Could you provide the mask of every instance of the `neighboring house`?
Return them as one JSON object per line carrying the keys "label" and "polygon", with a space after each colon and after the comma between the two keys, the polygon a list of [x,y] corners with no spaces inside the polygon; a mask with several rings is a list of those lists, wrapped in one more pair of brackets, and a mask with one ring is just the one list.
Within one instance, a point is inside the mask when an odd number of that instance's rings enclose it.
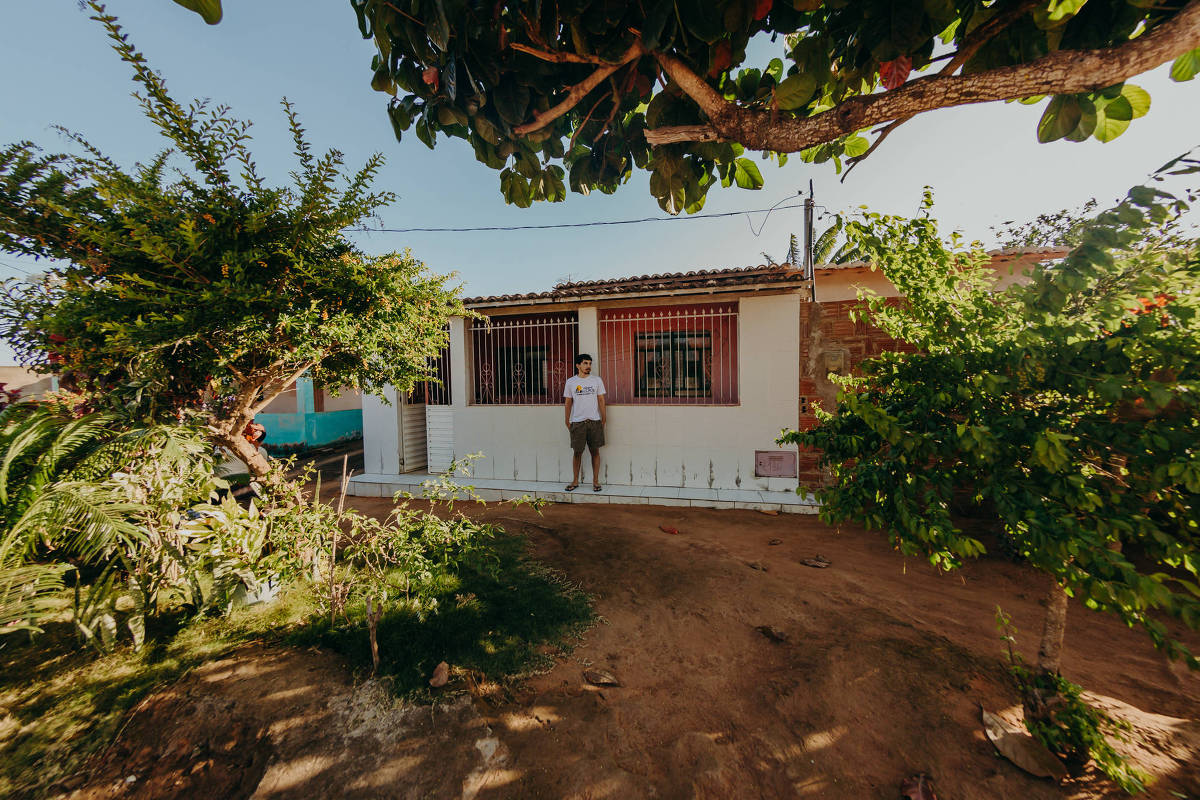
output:
{"label": "neighboring house", "polygon": [[302,377],[272,401],[255,419],[266,428],[266,447],[268,452],[281,446],[303,448],[320,446],[341,439],[356,437],[363,433],[362,393],[347,389],[336,397],[324,389],[316,389],[309,378]]}
{"label": "neighboring house", "polygon": [[52,376],[39,374],[19,365],[0,365],[0,384],[6,392],[19,392],[20,399],[36,399],[56,388],[56,379]]}
{"label": "neighboring house", "polygon": [[[472,298],[464,303],[485,319],[452,318],[449,345],[437,365],[443,384],[412,399],[389,394],[390,406],[372,397],[363,398],[365,474],[352,479],[350,493],[377,496],[415,488],[431,474],[449,469],[452,460],[480,452],[469,481],[486,499],[534,494],[556,500],[619,502],[811,511],[815,507],[795,489],[820,481],[814,454],[775,445],[781,430],[813,425],[815,400],[830,409],[837,391],[828,374],[850,372],[861,359],[898,346],[876,328],[849,319],[860,286],[890,297],[898,293],[882,275],[858,263],[818,266],[813,281],[788,264],[559,284],[549,292]],[[590,353],[607,390],[608,420],[600,479],[605,491],[562,492],[571,475],[571,456],[563,420],[562,389],[578,352]],[[991,253],[999,286],[1013,283],[1031,264],[1064,256],[1061,250],[1010,250]]]}

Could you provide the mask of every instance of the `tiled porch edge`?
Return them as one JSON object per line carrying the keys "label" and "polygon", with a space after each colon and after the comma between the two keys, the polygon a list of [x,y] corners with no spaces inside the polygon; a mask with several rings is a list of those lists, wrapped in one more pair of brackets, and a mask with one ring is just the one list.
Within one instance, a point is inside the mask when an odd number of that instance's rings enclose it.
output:
{"label": "tiled porch edge", "polygon": [[[562,483],[474,478],[462,476],[455,479],[458,484],[472,487],[481,500],[492,501],[532,496],[558,503],[599,503],[763,510],[790,513],[815,514],[819,508],[815,498],[790,492],[616,485],[606,485],[601,493],[594,493],[586,482],[573,492],[564,492]],[[439,477],[426,473],[410,473],[399,475],[365,474],[353,477],[347,490],[350,495],[365,497],[390,497],[399,492],[409,492],[420,496],[423,482]]]}

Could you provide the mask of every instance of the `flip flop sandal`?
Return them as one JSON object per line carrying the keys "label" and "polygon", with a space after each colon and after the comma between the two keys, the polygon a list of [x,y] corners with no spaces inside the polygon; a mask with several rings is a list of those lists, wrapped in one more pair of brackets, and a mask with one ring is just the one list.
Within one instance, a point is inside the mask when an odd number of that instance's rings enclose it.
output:
{"label": "flip flop sandal", "polygon": [[568,484],[565,488],[565,491],[570,492],[574,491],[580,485],[577,483]]}
{"label": "flip flop sandal", "polygon": [[593,484],[593,491],[597,493],[601,492],[602,490],[602,486],[595,484]]}

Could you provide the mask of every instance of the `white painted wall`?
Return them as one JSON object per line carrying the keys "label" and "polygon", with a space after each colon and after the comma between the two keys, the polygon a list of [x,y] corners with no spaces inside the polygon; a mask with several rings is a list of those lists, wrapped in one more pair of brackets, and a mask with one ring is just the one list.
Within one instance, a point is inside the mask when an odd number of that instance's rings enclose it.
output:
{"label": "white painted wall", "polygon": [[[879,271],[863,267],[823,271],[818,271],[816,275],[816,298],[818,302],[837,302],[857,299],[860,287],[885,297],[894,297],[900,295],[894,285]],[[1028,283],[1029,273],[1037,259],[1031,258],[1018,259],[992,264],[997,276],[995,290],[1000,291],[1016,283]]]}
{"label": "white painted wall", "polygon": [[839,302],[857,299],[860,288],[887,297],[893,297],[899,295],[894,286],[880,271],[873,271],[867,268],[850,268],[816,273],[816,302]]}
{"label": "white painted wall", "polygon": [[[606,446],[602,451],[601,481],[605,484],[784,490],[795,487],[795,479],[754,478],[754,450],[776,448],[774,441],[783,427],[795,427],[797,417],[800,296],[793,293],[741,299],[739,318],[740,405],[721,407],[609,405]],[[476,477],[564,482],[571,478],[571,456],[562,406],[472,406],[457,402],[448,408],[452,416],[454,458],[481,451],[485,456],[474,464],[473,473]],[[580,309],[580,344],[587,345],[599,364],[595,309]],[[462,350],[452,348],[452,364],[463,363]],[[466,395],[469,384],[456,380],[456,394]],[[435,437],[431,428],[431,450]]]}
{"label": "white painted wall", "polygon": [[364,442],[364,472],[370,474],[400,474],[400,429],[397,411],[397,394],[394,388],[387,386],[383,391],[390,405],[386,405],[381,399],[373,395],[364,395],[362,399]]}

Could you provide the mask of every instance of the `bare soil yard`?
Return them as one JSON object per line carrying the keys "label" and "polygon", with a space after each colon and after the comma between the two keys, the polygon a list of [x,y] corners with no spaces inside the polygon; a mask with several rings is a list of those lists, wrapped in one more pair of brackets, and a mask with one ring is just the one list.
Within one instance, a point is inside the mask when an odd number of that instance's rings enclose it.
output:
{"label": "bare soil yard", "polygon": [[[532,510],[490,506],[477,512],[512,529],[526,528],[537,555],[594,594],[602,621],[552,670],[513,687],[497,687],[454,672],[448,689],[460,691],[435,708],[397,705],[378,683],[358,681],[329,653],[253,646],[208,665],[142,703],[74,798],[596,798],[897,798],[904,777],[928,772],[942,800],[1119,797],[1120,791],[1093,773],[1060,786],[1030,777],[995,754],[981,731],[980,709],[1016,712],[1017,695],[1006,678],[993,616],[999,603],[1020,629],[1019,649],[1032,658],[1040,631],[1043,579],[1018,565],[987,558],[952,574],[937,574],[925,563],[899,557],[880,536],[853,529],[832,530],[811,517],[645,506],[559,505],[539,517]],[[1200,799],[1200,677],[1165,661],[1139,632],[1073,604],[1063,670],[1101,705],[1133,724],[1130,743],[1119,746],[1156,779],[1145,797]],[[587,669],[612,673],[620,687],[592,687],[582,676]],[[370,513],[386,513],[388,501],[359,499],[354,503]],[[831,563],[826,569],[803,565],[818,554]]]}

